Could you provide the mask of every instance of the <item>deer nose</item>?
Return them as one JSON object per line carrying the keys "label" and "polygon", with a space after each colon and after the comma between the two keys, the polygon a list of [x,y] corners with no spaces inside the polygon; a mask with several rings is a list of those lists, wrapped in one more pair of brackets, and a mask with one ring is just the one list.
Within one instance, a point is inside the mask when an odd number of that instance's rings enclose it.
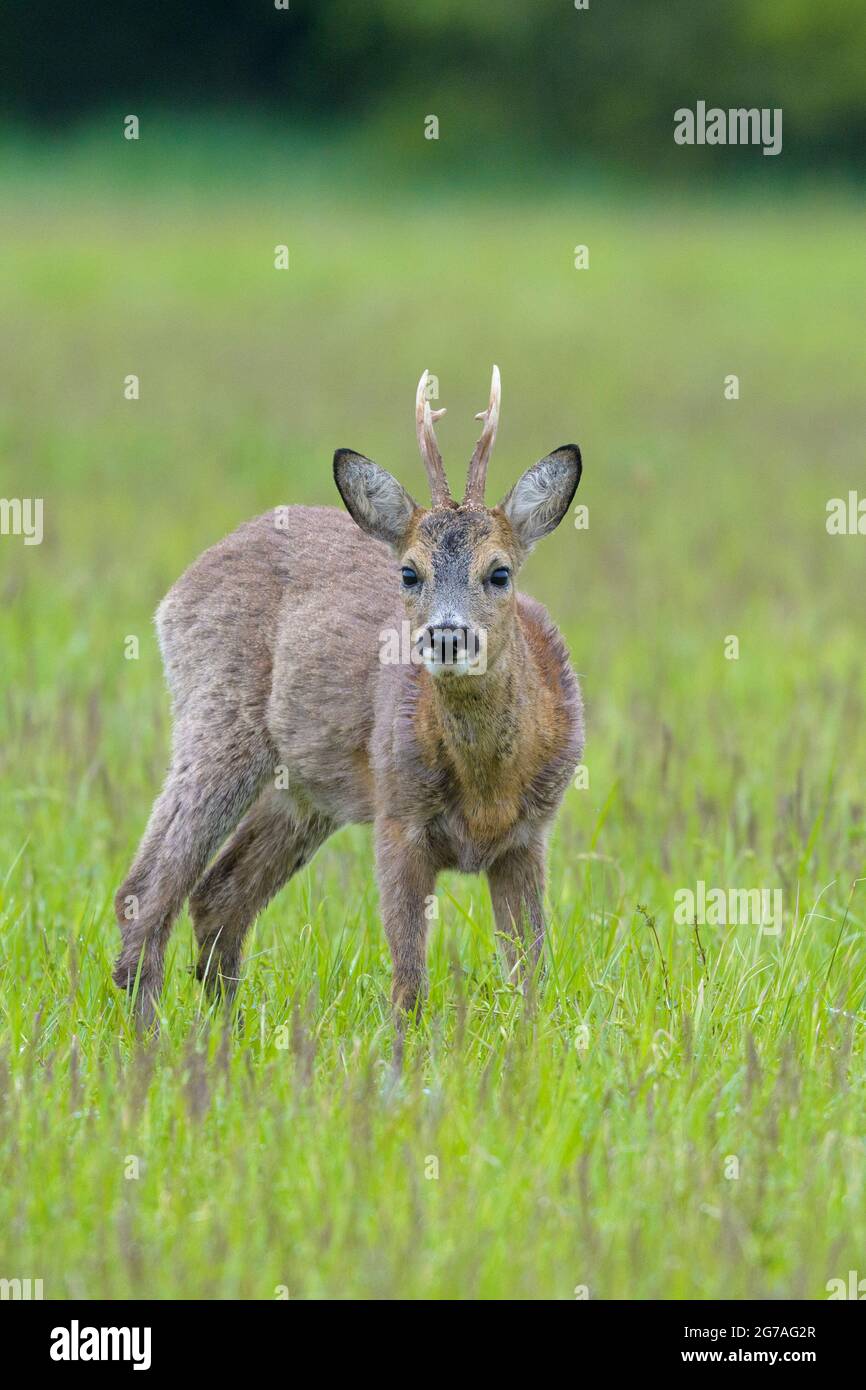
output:
{"label": "deer nose", "polygon": [[426,630],[427,644],[431,650],[435,661],[442,664],[452,664],[472,657],[470,627],[459,621],[449,621],[429,625]]}

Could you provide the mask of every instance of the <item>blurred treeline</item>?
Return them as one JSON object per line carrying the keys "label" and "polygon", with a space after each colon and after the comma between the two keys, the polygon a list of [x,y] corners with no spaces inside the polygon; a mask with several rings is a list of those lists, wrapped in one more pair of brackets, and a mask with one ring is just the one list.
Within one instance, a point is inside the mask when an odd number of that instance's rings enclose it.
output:
{"label": "blurred treeline", "polygon": [[[686,158],[719,166],[719,151],[678,149],[672,140],[673,110],[703,99],[710,105],[784,108],[784,162],[794,168],[861,167],[866,140],[866,5],[852,0],[594,0],[582,11],[570,0],[287,0],[290,8],[277,10],[275,0],[87,0],[87,5],[30,0],[5,0],[0,10],[0,46],[4,68],[0,104],[2,122],[50,131],[110,112],[217,111],[282,119],[294,126],[337,127],[394,151],[416,145],[425,114],[440,118],[439,157],[483,158],[499,149],[519,149],[565,160],[656,167]],[[754,163],[759,150],[732,148],[722,154],[726,165]]]}

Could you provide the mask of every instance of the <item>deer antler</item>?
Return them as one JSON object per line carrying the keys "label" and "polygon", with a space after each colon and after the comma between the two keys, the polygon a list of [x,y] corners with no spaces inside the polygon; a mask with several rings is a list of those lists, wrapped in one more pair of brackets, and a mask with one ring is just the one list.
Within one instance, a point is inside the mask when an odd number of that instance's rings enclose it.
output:
{"label": "deer antler", "polygon": [[487,410],[478,413],[475,418],[485,421],[482,432],[477,442],[469,467],[465,494],[462,505],[473,507],[484,507],[484,492],[488,465],[496,437],[499,416],[501,393],[501,386],[499,368],[493,365],[489,404]]}
{"label": "deer antler", "polygon": [[429,374],[426,368],[419,381],[416,397],[416,428],[420,453],[429,479],[433,507],[452,507],[456,505],[452,499],[442,459],[435,436],[434,422],[446,413],[445,408],[432,410],[426,392]]}

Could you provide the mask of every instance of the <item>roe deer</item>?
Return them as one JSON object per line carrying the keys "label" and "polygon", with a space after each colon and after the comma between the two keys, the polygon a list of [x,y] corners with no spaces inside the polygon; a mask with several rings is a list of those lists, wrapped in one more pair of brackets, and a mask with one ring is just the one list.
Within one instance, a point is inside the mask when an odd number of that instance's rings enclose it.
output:
{"label": "roe deer", "polygon": [[[139,1023],[150,1024],[162,984],[166,938],[188,895],[199,950],[198,977],[231,996],[238,982],[243,938],[258,912],[337,828],[352,822],[373,822],[381,913],[393,960],[392,1002],[399,1017],[420,1003],[425,981],[426,902],[442,869],[487,873],[499,938],[512,971],[521,964],[523,946],[537,963],[544,932],[542,903],[548,830],[583,749],[582,697],[562,639],[541,604],[516,591],[515,574],[534,543],[554,529],[568,510],[582,473],[578,447],[562,445],[526,471],[497,508],[484,506],[485,476],[499,421],[500,383],[496,368],[462,503],[452,500],[436,439],[425,371],[415,399],[418,442],[431,487],[431,508],[421,508],[394,477],[367,458],[344,448],[334,454],[334,479],[349,514],[327,507],[285,506],[251,521],[202,554],[168,593],[156,612],[157,631],[175,710],[172,765],[115,906],[123,940],[114,981],[135,993]],[[415,644],[403,664],[382,660],[382,634],[403,630],[408,619]]]}

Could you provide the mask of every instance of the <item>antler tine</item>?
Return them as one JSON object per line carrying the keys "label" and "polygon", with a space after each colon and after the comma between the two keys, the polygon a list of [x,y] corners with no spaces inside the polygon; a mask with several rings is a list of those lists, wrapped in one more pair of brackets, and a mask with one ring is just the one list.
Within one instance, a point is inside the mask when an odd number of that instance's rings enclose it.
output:
{"label": "antler tine", "polygon": [[434,422],[447,412],[444,407],[432,411],[426,392],[429,374],[426,368],[419,381],[416,397],[416,428],[420,453],[429,479],[433,507],[454,506],[434,430]]}
{"label": "antler tine", "polygon": [[478,413],[475,417],[485,422],[469,465],[465,495],[463,501],[464,506],[484,506],[484,492],[488,465],[497,433],[501,396],[501,382],[498,366],[493,365],[489,404],[486,410]]}

